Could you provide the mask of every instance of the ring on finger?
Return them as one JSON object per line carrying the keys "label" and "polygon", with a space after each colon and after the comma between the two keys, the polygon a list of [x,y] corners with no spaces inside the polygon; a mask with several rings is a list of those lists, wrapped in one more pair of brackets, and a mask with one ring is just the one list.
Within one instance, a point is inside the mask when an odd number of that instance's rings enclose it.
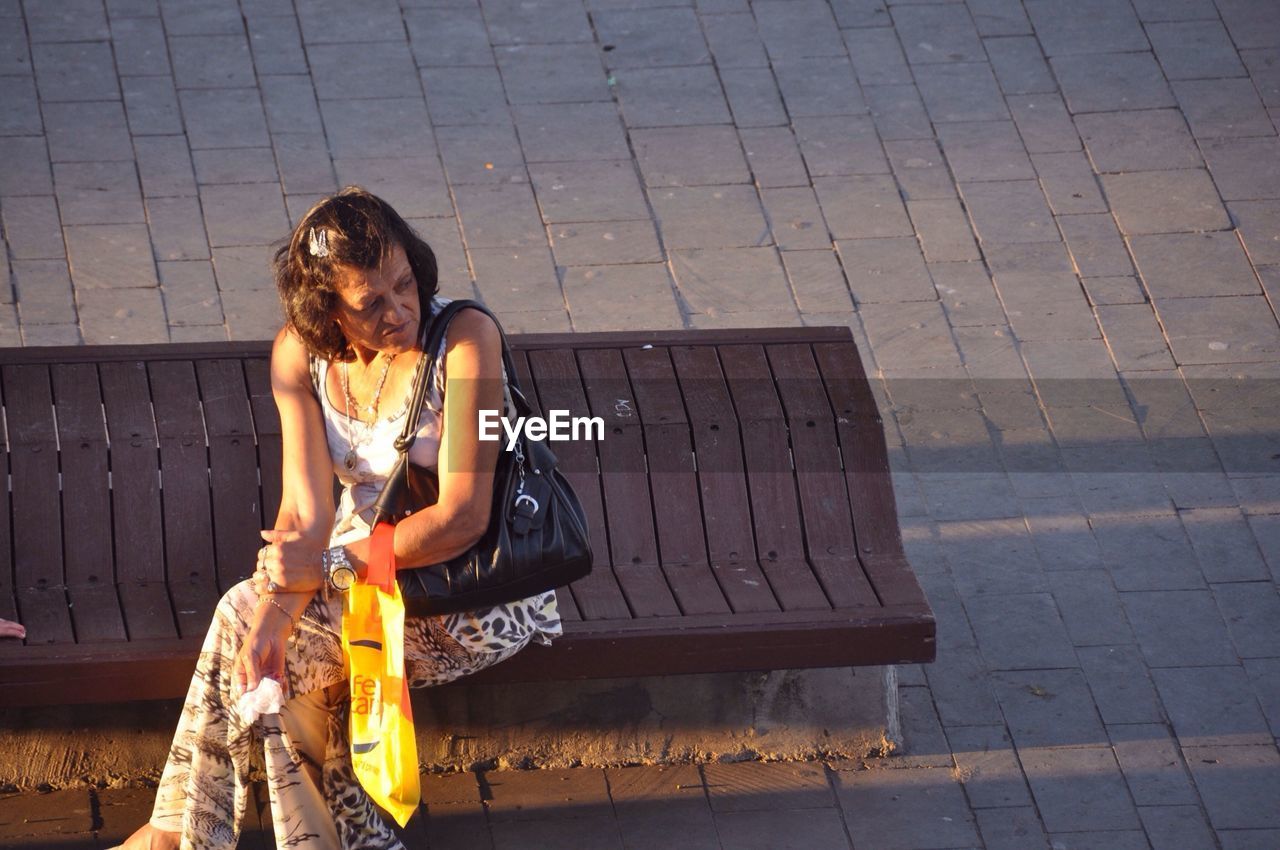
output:
{"label": "ring on finger", "polygon": [[274,593],[278,591],[278,586],[275,581],[269,580],[267,583],[267,588],[268,592]]}

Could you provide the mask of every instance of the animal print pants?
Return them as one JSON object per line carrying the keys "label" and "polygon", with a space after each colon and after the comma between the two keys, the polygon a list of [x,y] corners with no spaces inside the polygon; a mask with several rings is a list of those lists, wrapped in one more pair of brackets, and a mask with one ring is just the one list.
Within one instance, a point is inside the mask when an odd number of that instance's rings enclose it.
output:
{"label": "animal print pants", "polygon": [[[324,601],[319,594],[309,605],[288,644],[284,690],[286,702],[279,715],[266,715],[253,724],[245,724],[237,713],[232,692],[232,664],[251,625],[258,598],[249,581],[239,583],[220,599],[201,651],[159,786],[150,824],[155,828],[181,833],[181,850],[234,850],[250,796],[250,775],[260,749],[269,795],[277,847],[320,850],[404,850],[403,845],[380,816],[355,776],[350,759],[347,718],[349,703],[341,646],[341,598]],[[406,676],[411,688],[442,684],[507,659],[527,645],[528,641],[496,651],[471,650],[461,645],[437,618],[405,618]]]}

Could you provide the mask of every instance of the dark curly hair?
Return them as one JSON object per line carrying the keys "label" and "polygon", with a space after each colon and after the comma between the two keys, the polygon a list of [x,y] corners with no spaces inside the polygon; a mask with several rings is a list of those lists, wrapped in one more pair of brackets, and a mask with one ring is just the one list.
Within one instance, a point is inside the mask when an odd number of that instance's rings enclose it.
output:
{"label": "dark curly hair", "polygon": [[[355,356],[345,335],[333,320],[338,303],[339,265],[369,270],[377,268],[398,243],[404,250],[417,284],[421,315],[425,315],[438,289],[438,266],[433,250],[386,201],[352,184],[314,204],[303,217],[286,244],[278,248],[273,259],[274,276],[287,321],[314,355],[329,360],[351,361]],[[315,256],[310,248],[313,228],[317,238],[327,242],[327,256]]]}

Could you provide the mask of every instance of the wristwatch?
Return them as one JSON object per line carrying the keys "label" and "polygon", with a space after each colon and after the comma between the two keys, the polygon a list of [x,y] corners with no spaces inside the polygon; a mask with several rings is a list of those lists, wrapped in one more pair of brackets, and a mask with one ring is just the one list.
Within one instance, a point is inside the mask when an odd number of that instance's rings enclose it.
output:
{"label": "wristwatch", "polygon": [[344,548],[340,546],[334,546],[323,553],[322,558],[326,582],[330,587],[339,592],[344,592],[354,583],[357,577],[357,572],[347,559]]}

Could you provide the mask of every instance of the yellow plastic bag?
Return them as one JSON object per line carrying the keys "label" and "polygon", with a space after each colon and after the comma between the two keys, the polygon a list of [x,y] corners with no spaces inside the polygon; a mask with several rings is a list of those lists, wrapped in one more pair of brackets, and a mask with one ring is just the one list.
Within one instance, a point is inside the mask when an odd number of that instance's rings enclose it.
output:
{"label": "yellow plastic bag", "polygon": [[408,684],[404,676],[404,604],[392,569],[389,577],[369,575],[375,581],[357,581],[346,591],[342,621],[342,639],[349,666],[351,701],[349,730],[354,773],[368,794],[403,827],[420,803],[419,767]]}

